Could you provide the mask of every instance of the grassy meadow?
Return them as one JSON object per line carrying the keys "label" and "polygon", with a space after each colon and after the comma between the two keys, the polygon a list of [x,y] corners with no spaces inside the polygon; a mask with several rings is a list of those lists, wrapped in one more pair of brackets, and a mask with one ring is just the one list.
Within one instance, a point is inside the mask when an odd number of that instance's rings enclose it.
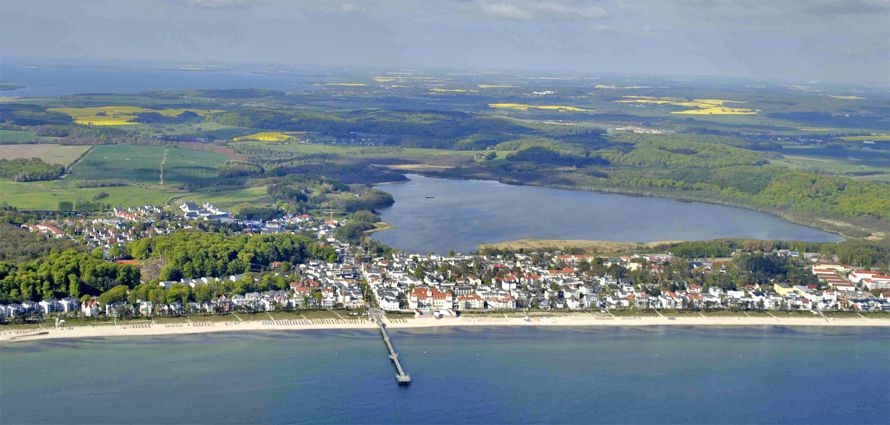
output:
{"label": "grassy meadow", "polygon": [[0,144],[6,144],[29,143],[35,140],[35,136],[32,131],[20,130],[0,129]]}
{"label": "grassy meadow", "polygon": [[138,206],[146,204],[153,204],[160,205],[164,204],[172,197],[182,193],[178,190],[141,186],[125,186],[94,188],[83,188],[77,187],[66,180],[60,180],[29,182],[17,182],[0,179],[0,204],[6,204],[24,210],[57,210],[59,201],[68,201],[75,202],[79,200],[92,201],[101,193],[109,195],[100,199],[105,203],[109,203],[116,206]]}

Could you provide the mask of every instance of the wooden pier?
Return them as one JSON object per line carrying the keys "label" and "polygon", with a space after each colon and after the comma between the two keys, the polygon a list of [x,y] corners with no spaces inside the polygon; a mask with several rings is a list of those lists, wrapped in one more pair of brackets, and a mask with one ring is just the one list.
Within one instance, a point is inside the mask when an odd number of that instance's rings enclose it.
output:
{"label": "wooden pier", "polygon": [[393,346],[387,331],[385,323],[383,321],[382,312],[376,310],[372,313],[378,325],[384,342],[389,352],[389,357],[395,366],[397,373],[395,374],[398,385],[410,385],[411,380],[410,375],[405,372],[400,362],[398,354]]}

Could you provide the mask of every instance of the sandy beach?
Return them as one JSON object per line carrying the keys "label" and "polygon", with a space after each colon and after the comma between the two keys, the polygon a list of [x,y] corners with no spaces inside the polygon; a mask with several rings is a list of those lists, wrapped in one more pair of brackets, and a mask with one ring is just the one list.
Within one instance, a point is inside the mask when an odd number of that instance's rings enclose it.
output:
{"label": "sandy beach", "polygon": [[[534,317],[528,320],[522,318],[489,316],[436,319],[387,319],[387,326],[391,329],[409,329],[443,327],[488,326],[584,327],[591,326],[720,326],[724,327],[747,326],[813,326],[836,327],[890,327],[890,319],[878,318],[833,318],[811,317],[787,318],[730,316],[726,317],[613,317],[578,314],[568,316]],[[4,343],[50,339],[89,338],[178,335],[223,332],[319,330],[329,329],[377,329],[375,322],[363,319],[323,319],[319,320],[257,320],[226,322],[195,321],[179,323],[152,324],[146,323],[132,324],[79,326],[8,330],[0,332],[0,343]]]}

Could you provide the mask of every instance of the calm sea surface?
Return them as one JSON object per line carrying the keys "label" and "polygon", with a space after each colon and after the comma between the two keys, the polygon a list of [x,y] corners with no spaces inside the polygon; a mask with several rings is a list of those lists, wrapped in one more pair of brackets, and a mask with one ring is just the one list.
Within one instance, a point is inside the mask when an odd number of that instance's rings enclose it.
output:
{"label": "calm sea surface", "polygon": [[311,331],[31,342],[0,346],[0,423],[108,424],[139,423],[617,423],[887,423],[890,418],[890,329],[720,328],[645,327],[580,329],[490,328],[393,331],[393,339],[414,382],[410,388],[398,388],[380,336],[374,331]]}
{"label": "calm sea surface", "polygon": [[840,241],[837,235],[791,223],[776,216],[756,211],[697,202],[687,202],[663,198],[632,196],[502,184],[495,181],[438,179],[409,174],[410,182],[378,186],[393,195],[396,204],[382,211],[382,219],[397,228],[374,234],[375,238],[394,247],[417,253],[458,251],[471,252],[480,244],[522,239],[584,239],[639,242],[667,240],[702,240],[727,237],[813,241]]}
{"label": "calm sea surface", "polygon": [[209,89],[272,89],[288,91],[300,91],[312,88],[312,83],[325,79],[325,75],[315,72],[290,72],[252,67],[198,68],[188,69],[183,67],[121,62],[107,63],[47,63],[15,59],[0,62],[0,81],[25,86],[19,89],[0,92],[0,96],[26,97],[31,96],[55,96],[88,93],[134,93],[161,90]]}

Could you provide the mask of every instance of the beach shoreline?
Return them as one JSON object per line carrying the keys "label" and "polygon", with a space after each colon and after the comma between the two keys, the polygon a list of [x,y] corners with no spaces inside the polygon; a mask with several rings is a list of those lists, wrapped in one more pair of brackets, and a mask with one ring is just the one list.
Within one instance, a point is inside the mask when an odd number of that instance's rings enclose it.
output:
{"label": "beach shoreline", "polygon": [[[638,317],[604,317],[575,315],[569,316],[534,317],[527,320],[523,318],[490,316],[437,319],[386,319],[387,328],[396,330],[448,327],[632,327],[669,326],[712,327],[760,327],[764,326],[817,327],[890,327],[890,319],[802,317],[798,318],[776,317]],[[377,326],[372,320],[352,320],[254,320],[238,322],[199,322],[156,324],[87,325],[29,329],[7,330],[0,332],[0,344],[38,340],[181,335],[228,332],[327,330],[376,330]]]}

